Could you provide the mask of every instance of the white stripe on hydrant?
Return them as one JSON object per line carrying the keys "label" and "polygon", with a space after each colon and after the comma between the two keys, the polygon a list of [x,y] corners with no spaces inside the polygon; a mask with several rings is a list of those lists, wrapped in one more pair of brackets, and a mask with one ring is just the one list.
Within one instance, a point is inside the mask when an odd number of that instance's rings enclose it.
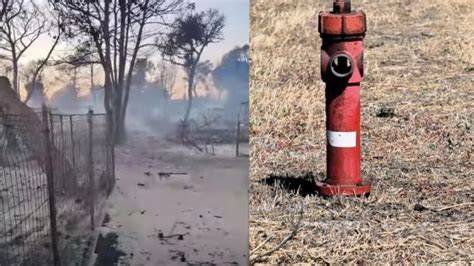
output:
{"label": "white stripe on hydrant", "polygon": [[329,145],[333,147],[350,148],[356,147],[356,132],[340,132],[327,130],[327,138]]}

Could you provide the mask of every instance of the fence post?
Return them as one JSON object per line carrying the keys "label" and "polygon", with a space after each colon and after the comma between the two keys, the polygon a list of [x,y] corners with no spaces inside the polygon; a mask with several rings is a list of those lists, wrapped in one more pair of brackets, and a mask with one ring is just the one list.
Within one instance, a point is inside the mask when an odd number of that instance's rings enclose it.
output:
{"label": "fence post", "polygon": [[61,145],[63,145],[64,139],[64,130],[63,119],[63,115],[61,114],[59,114],[60,120],[61,136]]}
{"label": "fence post", "polygon": [[[60,124],[60,135],[58,139],[58,142],[56,147],[62,151],[64,154],[65,149],[64,148],[64,130],[63,115],[61,114],[59,114]],[[62,187],[63,189],[69,187],[69,182],[70,182],[69,178],[64,178],[65,176],[65,166],[63,161],[60,166],[60,170],[62,178],[61,177]]]}
{"label": "fence post", "polygon": [[113,136],[114,132],[113,127],[112,116],[109,114],[107,114],[107,121],[108,137],[110,140],[111,147],[112,171],[113,182],[115,183],[115,143],[115,139]]}
{"label": "fence post", "polygon": [[236,157],[240,156],[239,155],[239,150],[240,134],[240,113],[238,113],[237,116],[237,126],[236,143]]}
{"label": "fence post", "polygon": [[[51,112],[47,111],[46,111],[48,115],[47,116],[47,120],[49,117],[49,130],[51,137],[50,135],[51,139],[51,143],[54,145],[54,132],[55,134],[54,129],[53,120],[51,114]],[[47,110],[46,108],[45,106],[45,110]]]}
{"label": "fence post", "polygon": [[76,169],[75,156],[75,146],[73,130],[73,124],[72,115],[69,116],[70,129],[71,145],[72,153],[72,157],[73,169]]}
{"label": "fence post", "polygon": [[42,111],[43,143],[45,152],[43,160],[45,167],[47,179],[47,184],[48,196],[51,236],[53,256],[53,262],[55,266],[60,265],[60,261],[59,257],[57,239],[58,241],[57,223],[57,217],[54,181],[53,170],[52,152],[51,145],[50,134],[50,130],[48,127],[48,113],[47,109],[45,105],[42,105]]}
{"label": "fence post", "polygon": [[89,177],[89,189],[90,211],[90,224],[91,230],[92,232],[95,228],[95,223],[94,219],[95,215],[95,186],[94,173],[93,150],[93,122],[92,120],[93,112],[90,108],[89,110],[87,120],[88,121],[89,135],[88,155],[89,161],[88,159]]}
{"label": "fence post", "polygon": [[113,143],[111,143],[111,147],[109,148],[111,148],[112,162],[112,176],[114,180],[115,183],[115,144]]}

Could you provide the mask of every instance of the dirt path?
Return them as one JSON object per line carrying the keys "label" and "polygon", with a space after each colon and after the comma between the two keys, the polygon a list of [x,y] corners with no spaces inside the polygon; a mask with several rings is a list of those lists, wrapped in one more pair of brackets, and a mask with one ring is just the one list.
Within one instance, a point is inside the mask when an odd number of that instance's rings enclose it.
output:
{"label": "dirt path", "polygon": [[[142,134],[134,134],[129,143],[118,148],[116,152],[116,167],[117,185],[109,200],[105,223],[100,229],[102,236],[98,242],[96,265],[198,265],[246,265],[248,251],[248,158],[235,158],[231,152],[228,156],[211,156],[194,152],[186,148],[155,137],[146,136]],[[159,174],[160,172],[177,173],[168,175]]]}

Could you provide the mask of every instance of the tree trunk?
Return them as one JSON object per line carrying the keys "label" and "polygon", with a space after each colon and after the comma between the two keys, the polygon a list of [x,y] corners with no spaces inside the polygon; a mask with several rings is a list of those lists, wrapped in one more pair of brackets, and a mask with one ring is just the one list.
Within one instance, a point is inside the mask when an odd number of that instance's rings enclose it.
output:
{"label": "tree trunk", "polygon": [[126,140],[126,136],[125,117],[125,113],[120,112],[122,113],[121,114],[118,119],[117,124],[117,130],[118,144],[124,143]]}
{"label": "tree trunk", "polygon": [[192,107],[193,97],[193,88],[195,71],[195,67],[193,66],[191,69],[190,74],[188,80],[188,93],[187,91],[188,97],[188,102],[185,114],[183,121],[184,126],[187,127],[188,125]]}
{"label": "tree trunk", "polygon": [[114,132],[115,144],[120,144],[124,143],[125,139],[125,127],[123,122],[122,124],[122,110],[123,106],[122,102],[123,92],[123,88],[118,87],[120,88],[115,88],[115,92],[119,92],[115,95],[113,104],[114,120],[113,118],[114,124]]}
{"label": "tree trunk", "polygon": [[107,68],[104,68],[106,79],[104,86],[104,106],[106,111],[106,115],[108,131],[108,136],[109,138],[110,136],[112,145],[115,145],[116,141],[115,140],[114,116],[114,112],[112,108],[113,100],[112,88],[112,84],[109,77],[107,72]]}
{"label": "tree trunk", "polygon": [[[111,0],[104,0],[104,15],[103,22],[101,26],[104,33],[102,38],[103,38],[105,45],[105,54],[99,53],[101,56],[102,65],[104,69],[105,79],[105,92],[106,94],[104,98],[105,107],[106,107],[110,131],[111,136],[113,145],[117,144],[116,115],[120,110],[116,110],[116,99],[117,95],[116,80],[114,80],[113,68],[113,64],[111,58],[112,54],[111,47],[110,20],[110,8]],[[100,42],[96,38],[96,46],[100,51],[102,50]]]}
{"label": "tree trunk", "polygon": [[18,71],[19,73],[18,64],[18,59],[15,57],[13,57],[13,90],[16,94],[18,98],[20,98],[20,94],[18,80]]}
{"label": "tree trunk", "polygon": [[124,143],[126,139],[125,124],[125,118],[122,113],[121,110],[123,107],[116,102],[116,104],[114,107],[114,126],[115,144],[120,144]]}

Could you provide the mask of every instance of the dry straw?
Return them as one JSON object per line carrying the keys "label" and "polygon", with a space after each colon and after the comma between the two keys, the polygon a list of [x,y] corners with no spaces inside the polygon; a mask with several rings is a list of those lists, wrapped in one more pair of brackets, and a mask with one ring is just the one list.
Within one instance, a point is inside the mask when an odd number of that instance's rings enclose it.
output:
{"label": "dry straw", "polygon": [[[311,194],[311,179],[322,179],[325,173],[325,146],[324,85],[320,80],[319,65],[320,40],[317,32],[315,16],[320,9],[330,9],[330,1],[294,0],[254,0],[251,9],[251,197],[250,246],[252,262],[269,263],[287,263],[310,262],[326,263],[357,262],[405,262],[468,263],[474,259],[474,178],[473,156],[474,82],[474,4],[474,0],[430,1],[398,0],[376,1],[353,1],[353,6],[366,12],[368,19],[368,31],[365,43],[365,79],[362,85],[362,107],[363,175],[374,180],[373,194],[368,198],[348,198],[324,199]],[[304,211],[296,233],[292,234],[300,217],[298,205],[304,203]],[[291,186],[302,188],[298,193],[289,191]],[[283,176],[279,183],[277,176],[270,180],[269,175]],[[307,182],[301,177],[311,171],[314,176],[306,175]],[[290,240],[280,245],[290,235]]]}

